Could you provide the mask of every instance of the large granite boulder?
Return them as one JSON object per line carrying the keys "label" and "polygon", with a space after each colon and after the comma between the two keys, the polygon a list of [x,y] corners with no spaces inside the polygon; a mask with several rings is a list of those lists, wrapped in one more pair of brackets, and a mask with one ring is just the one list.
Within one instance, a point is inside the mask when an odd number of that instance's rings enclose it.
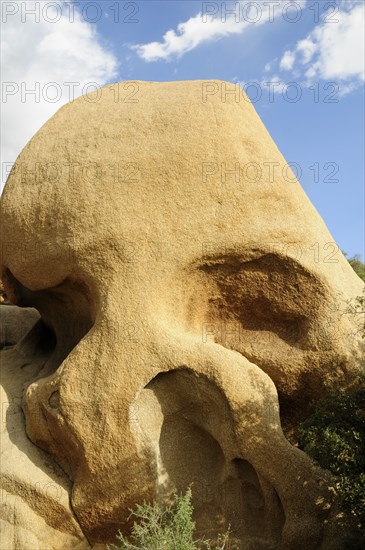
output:
{"label": "large granite boulder", "polygon": [[[198,530],[210,537],[230,526],[244,548],[326,549],[342,547],[334,528],[331,478],[285,438],[281,426],[306,408],[308,401],[322,393],[325,385],[346,384],[355,368],[359,346],[353,321],[345,305],[361,292],[362,284],[336,246],[326,226],[313,207],[244,93],[227,94],[230,85],[223,82],[136,82],[119,86],[129,94],[119,94],[109,87],[63,106],[38,132],[21,153],[9,177],[1,201],[2,232],[1,273],[8,296],[18,306],[36,308],[42,317],[29,335],[1,359],[6,379],[18,380],[11,398],[22,399],[26,433],[32,443],[16,445],[9,434],[5,448],[14,458],[5,465],[5,488],[51,527],[91,544],[112,541],[117,530],[129,531],[129,508],[145,499],[165,501],[191,483]],[[21,491],[22,484],[38,484],[51,477],[63,493],[58,503],[46,511],[38,494]],[[39,460],[46,478],[35,472]],[[52,548],[67,548],[61,539]],[[26,378],[21,363],[29,364]],[[47,455],[51,469],[43,467]]]}

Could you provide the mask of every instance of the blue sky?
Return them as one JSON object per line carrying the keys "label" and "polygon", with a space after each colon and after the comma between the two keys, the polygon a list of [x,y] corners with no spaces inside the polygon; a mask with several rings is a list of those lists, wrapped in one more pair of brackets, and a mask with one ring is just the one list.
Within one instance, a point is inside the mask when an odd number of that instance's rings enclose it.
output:
{"label": "blue sky", "polygon": [[[221,79],[241,84],[254,102],[256,109],[287,161],[296,163],[301,171],[299,179],[309,197],[325,221],[338,245],[351,255],[358,253],[364,258],[364,56],[364,3],[351,0],[333,2],[305,0],[287,1],[262,0],[235,2],[159,1],[150,0],[131,2],[105,0],[97,2],[84,1],[74,2],[74,21],[70,15],[70,2],[59,2],[59,14],[50,11],[40,12],[38,22],[22,12],[20,1],[17,14],[9,6],[3,14],[3,64],[9,67],[4,78],[8,95],[2,106],[4,114],[2,162],[11,163],[30,137],[68,98],[63,83],[76,78],[80,83],[95,82],[102,84],[123,80],[152,80]],[[20,102],[20,90],[22,81],[31,82],[59,82],[63,92],[59,101],[33,104],[31,99]],[[21,29],[20,45],[10,47],[12,34]],[[32,50],[38,56],[24,60]],[[224,16],[224,11],[234,9],[236,13]],[[19,71],[12,68],[18,58]],[[10,5],[16,2],[1,2]]]}

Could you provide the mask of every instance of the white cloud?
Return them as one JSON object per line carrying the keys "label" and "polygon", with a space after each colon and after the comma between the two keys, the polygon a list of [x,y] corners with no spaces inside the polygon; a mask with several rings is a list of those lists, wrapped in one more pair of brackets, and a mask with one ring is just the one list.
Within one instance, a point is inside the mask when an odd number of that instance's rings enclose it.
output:
{"label": "white cloud", "polygon": [[[156,41],[143,44],[132,45],[131,49],[135,50],[140,58],[148,62],[156,61],[161,59],[168,60],[181,57],[201,44],[218,40],[229,35],[240,34],[250,27],[256,27],[270,21],[275,22],[283,18],[277,3],[275,11],[271,2],[242,2],[234,2],[235,7],[230,7],[230,10],[236,10],[234,14],[228,14],[228,6],[226,16],[222,13],[224,3],[211,3],[214,13],[205,13],[201,12],[184,22],[178,24],[176,30],[170,29],[163,36],[162,41]],[[297,9],[302,9],[305,5],[307,0],[296,0]]]}
{"label": "white cloud", "polygon": [[[49,8],[47,21],[40,14],[39,23],[32,17],[27,17],[24,23],[21,19],[21,8],[16,15],[8,15],[6,23],[2,24],[2,116],[1,132],[2,136],[1,159],[3,163],[13,162],[27,142],[48,118],[65,103],[82,94],[83,88],[89,83],[104,84],[117,77],[117,61],[113,54],[103,44],[93,25],[83,20],[79,12],[75,8],[73,22],[64,3],[58,0],[58,13],[62,15],[56,23],[49,22],[52,16]],[[43,6],[42,2],[26,2],[27,10],[36,9],[36,4]],[[36,90],[36,95],[26,94],[27,90]],[[2,180],[4,177],[4,163],[2,165]],[[71,82],[77,83],[72,90]],[[93,91],[96,86],[91,86],[89,92]],[[18,2],[19,8],[25,2]]]}
{"label": "white cloud", "polygon": [[195,48],[200,44],[204,42],[216,40],[227,35],[241,33],[248,24],[246,21],[237,22],[233,19],[227,19],[225,23],[218,19],[211,17],[204,23],[200,13],[185,22],[178,24],[177,31],[169,30],[164,34],[162,42],[153,42],[132,46],[139,56],[147,62],[155,61],[159,59],[165,59],[169,60],[173,57],[179,57]]}
{"label": "white cloud", "polygon": [[295,51],[293,52],[289,50],[287,50],[284,54],[280,62],[280,68],[283,70],[288,71],[292,69],[295,61],[295,57],[296,57]]}
{"label": "white cloud", "polygon": [[[344,95],[356,89],[365,79],[365,63],[364,24],[365,4],[349,1],[340,5],[340,10],[331,17],[331,21],[324,20],[314,28],[312,32],[307,35],[305,39],[298,41],[294,49],[285,52],[280,62],[280,70],[291,70],[304,79],[304,83],[308,85],[312,81],[316,79],[339,81],[340,87],[340,93]],[[333,22],[336,16],[337,22]]]}
{"label": "white cloud", "polygon": [[340,12],[339,23],[329,24],[322,24],[315,29],[309,38],[311,39],[318,53],[318,59],[316,63],[316,68],[318,76],[325,79],[337,78],[341,79],[358,78],[365,80],[364,63],[365,63],[364,54],[364,4],[357,4],[348,12],[344,11]]}
{"label": "white cloud", "polygon": [[298,52],[301,54],[303,64],[306,64],[310,62],[313,56],[317,49],[317,45],[309,38],[308,38],[301,40],[297,43],[296,50]]}

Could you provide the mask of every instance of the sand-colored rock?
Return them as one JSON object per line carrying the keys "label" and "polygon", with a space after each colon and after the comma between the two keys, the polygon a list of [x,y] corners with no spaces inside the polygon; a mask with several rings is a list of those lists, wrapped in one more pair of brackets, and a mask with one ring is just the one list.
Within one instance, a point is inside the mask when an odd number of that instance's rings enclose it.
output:
{"label": "sand-colored rock", "polygon": [[17,306],[7,305],[3,304],[0,308],[0,348],[16,344],[18,342],[25,336],[40,317],[39,313],[33,308],[21,308]]}
{"label": "sand-colored rock", "polygon": [[[1,511],[0,515],[1,529],[1,542],[0,546],[2,550],[68,550],[85,550],[90,548],[73,514],[69,500],[71,486],[70,481],[47,453],[34,445],[26,436],[24,417],[21,407],[21,399],[23,388],[28,386],[40,371],[47,356],[34,349],[34,344],[39,342],[38,336],[39,330],[36,326],[23,343],[21,352],[17,347],[0,352],[1,378],[0,401],[2,414],[1,423]],[[22,352],[27,352],[25,357]]]}
{"label": "sand-colored rock", "polygon": [[[306,455],[287,443],[280,426],[278,394],[285,419],[323,390],[324,384],[345,381],[355,367],[358,348],[353,321],[346,313],[346,302],[361,293],[362,284],[336,246],[328,230],[290,170],[246,96],[222,95],[225,83],[211,82],[212,95],[204,97],[204,82],[135,83],[135,103],[118,97],[107,87],[87,99],[81,98],[60,109],[40,130],[21,153],[7,183],[1,200],[2,232],[2,275],[7,293],[17,305],[37,308],[42,317],[38,343],[28,361],[33,365],[43,353],[48,354],[41,371],[29,378],[22,402],[28,436],[34,444],[48,452],[72,482],[71,505],[82,531],[91,543],[111,541],[118,528],[128,532],[129,507],[146,499],[166,500],[174,490],[183,490],[192,482],[198,529],[209,537],[231,525],[243,548],[326,549],[342,547],[331,526],[332,509],[328,475],[315,467]],[[27,359],[29,353],[21,342],[16,351]]]}
{"label": "sand-colored rock", "polygon": [[6,295],[4,287],[2,282],[0,278],[0,304],[6,304],[8,303],[8,299]]}

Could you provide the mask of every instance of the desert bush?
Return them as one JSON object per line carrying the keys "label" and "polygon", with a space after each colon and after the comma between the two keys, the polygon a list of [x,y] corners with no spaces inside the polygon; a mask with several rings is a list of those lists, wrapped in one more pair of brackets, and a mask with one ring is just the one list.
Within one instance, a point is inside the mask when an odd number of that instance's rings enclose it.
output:
{"label": "desert bush", "polygon": [[157,503],[137,505],[135,510],[131,511],[131,516],[136,518],[132,530],[131,536],[129,541],[120,531],[117,536],[118,545],[113,545],[107,548],[118,550],[194,550],[198,549],[213,550],[228,550],[229,533],[220,536],[215,544],[207,540],[194,540],[195,523],[192,518],[193,508],[191,500],[192,496],[190,487],[184,495],[175,495],[175,501],[173,505],[164,507]]}
{"label": "desert bush", "polygon": [[299,446],[323,468],[329,470],[335,477],[339,504],[342,511],[340,522],[349,532],[353,532],[354,536],[351,543],[351,548],[363,548],[360,541],[364,542],[365,538],[365,374],[361,371],[354,386],[349,390],[335,389],[329,390],[327,395],[311,405],[312,413],[299,427],[298,434]]}
{"label": "desert bush", "polygon": [[350,264],[359,277],[365,282],[365,264],[360,260],[360,256],[359,255],[355,255],[352,257],[348,258],[348,256],[344,251],[343,253]]}
{"label": "desert bush", "polygon": [[364,287],[362,296],[357,296],[355,299],[348,302],[348,307],[346,313],[352,314],[358,321],[358,329],[355,334],[360,334],[363,339],[365,339],[365,287]]}

